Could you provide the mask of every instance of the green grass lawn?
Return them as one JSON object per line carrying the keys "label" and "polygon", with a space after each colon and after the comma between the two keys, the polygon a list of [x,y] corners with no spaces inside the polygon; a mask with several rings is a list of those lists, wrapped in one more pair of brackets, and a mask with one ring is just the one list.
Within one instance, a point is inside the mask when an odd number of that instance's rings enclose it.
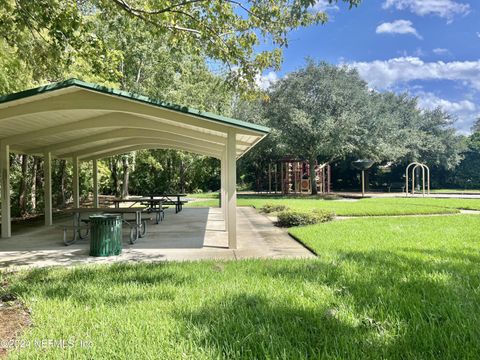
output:
{"label": "green grass lawn", "polygon": [[203,193],[196,193],[188,194],[187,197],[189,198],[208,199],[218,199],[219,195],[219,193],[217,192],[207,192]]}
{"label": "green grass lawn", "polygon": [[[291,233],[315,251],[325,263],[332,264],[331,272],[335,280],[345,287],[346,297],[352,299],[361,308],[366,307],[373,311],[371,318],[384,332],[398,334],[394,344],[404,343],[406,358],[418,357],[459,358],[472,358],[479,351],[480,344],[477,340],[480,335],[480,239],[479,234],[480,216],[463,216],[450,217],[353,219],[299,228],[290,229]],[[424,355],[414,355],[413,348],[423,349]]]}
{"label": "green grass lawn", "polygon": [[465,189],[467,190],[459,189],[434,189],[430,191],[432,192],[430,193],[440,193],[438,194],[447,193],[456,193],[461,194],[463,193],[480,194],[480,190],[476,189]]}
{"label": "green grass lawn", "polygon": [[[325,209],[334,211],[338,216],[362,216],[395,215],[428,214],[436,214],[455,213],[460,209],[480,210],[480,199],[457,199],[415,198],[369,198],[357,200],[327,200],[307,198],[305,199],[281,197],[244,196],[239,196],[238,201],[238,206],[252,206],[259,208],[268,203],[284,204],[291,208],[300,210],[313,209]],[[199,207],[204,206],[218,206],[218,200],[207,200],[189,203],[188,206],[195,206]]]}
{"label": "green grass lawn", "polygon": [[[341,358],[438,359],[477,358],[480,351],[480,240],[478,235],[480,216],[461,215],[423,218],[379,218],[351,219],[289,230],[318,253],[320,258],[309,260],[251,260],[247,261],[143,264],[31,270],[7,276],[12,292],[18,294],[32,311],[33,326],[24,333],[23,340],[76,338],[76,346],[64,349],[49,347],[40,351],[32,347],[11,354],[11,358],[58,358],[189,359],[274,359]],[[80,340],[93,342],[91,347],[79,348]]]}

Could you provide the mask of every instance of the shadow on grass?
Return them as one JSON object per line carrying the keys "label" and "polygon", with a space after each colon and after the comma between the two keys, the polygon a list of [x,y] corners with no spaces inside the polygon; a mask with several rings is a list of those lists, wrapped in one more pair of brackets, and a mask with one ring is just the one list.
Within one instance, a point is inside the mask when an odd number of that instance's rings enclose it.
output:
{"label": "shadow on grass", "polygon": [[[480,291],[480,253],[409,248],[402,248],[395,253],[386,251],[354,252],[337,252],[334,256],[292,266],[284,265],[264,268],[265,275],[291,282],[303,281],[311,286],[327,286],[335,291],[338,303],[349,303],[359,322],[390,324],[390,328],[398,328],[392,334],[396,340],[382,346],[377,356],[393,358],[475,358],[480,352]],[[365,341],[353,332],[348,336],[347,344],[356,345],[372,357]],[[326,352],[331,353],[331,348]]]}
{"label": "shadow on grass", "polygon": [[115,264],[108,266],[94,266],[70,269],[60,272],[56,269],[50,268],[42,268],[30,270],[21,281],[12,283],[9,290],[19,296],[32,293],[32,287],[39,292],[36,296],[40,296],[47,299],[68,300],[83,304],[93,304],[97,305],[108,304],[127,304],[138,301],[151,300],[173,300],[175,296],[175,289],[184,286],[193,280],[194,274],[181,275],[172,270],[164,263],[157,264],[143,264],[138,267],[131,264]]}
{"label": "shadow on grass", "polygon": [[[190,340],[194,342],[194,346],[201,348],[213,358],[232,359],[302,359],[306,358],[319,359],[327,353],[327,349],[332,349],[340,344],[342,337],[349,337],[355,334],[360,338],[367,333],[368,329],[361,327],[356,329],[332,316],[327,315],[327,307],[307,308],[293,306],[287,302],[280,303],[265,296],[244,292],[227,296],[217,302],[208,304],[193,312],[183,311],[179,313],[178,318],[193,336]],[[338,348],[337,355],[346,354],[342,348]]]}
{"label": "shadow on grass", "polygon": [[[164,311],[174,318],[179,330],[167,344],[177,343],[179,355],[188,355],[185,344],[196,354],[206,354],[212,358],[251,359],[303,359],[338,358],[357,359],[372,358],[407,359],[477,358],[480,351],[480,266],[480,254],[438,250],[405,248],[395,251],[347,251],[324,254],[315,260],[243,261],[222,263],[216,276],[204,276],[214,264],[143,264],[139,266],[120,264],[107,267],[83,268],[60,272],[48,269],[32,270],[18,285],[12,285],[12,290],[20,294],[40,296],[50,299],[75,301],[79,303],[131,305],[141,301],[156,300],[164,301],[168,306]],[[189,295],[198,300],[188,300]],[[183,296],[176,296],[179,290]]]}
{"label": "shadow on grass", "polygon": [[[258,277],[258,282],[275,281],[282,285],[270,297],[255,290],[231,294],[193,311],[183,311],[179,317],[191,334],[198,334],[194,339],[195,344],[218,358],[275,358],[296,359],[319,358],[393,358],[397,359],[410,358],[475,358],[480,352],[480,291],[480,256],[471,254],[464,258],[462,252],[428,251],[407,248],[395,253],[384,251],[338,253],[334,259],[326,260],[269,262],[250,275]],[[332,299],[312,296],[307,289],[327,288],[333,295]],[[288,283],[302,290],[292,300]]]}

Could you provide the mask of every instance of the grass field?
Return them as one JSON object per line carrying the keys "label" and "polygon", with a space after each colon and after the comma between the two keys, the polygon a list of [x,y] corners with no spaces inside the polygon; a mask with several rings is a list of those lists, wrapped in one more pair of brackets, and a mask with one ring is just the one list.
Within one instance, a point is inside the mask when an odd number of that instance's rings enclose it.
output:
{"label": "grass field", "polygon": [[468,194],[468,193],[475,194],[480,194],[480,190],[476,189],[465,189],[467,190],[459,189],[433,189],[435,190],[431,190],[431,193],[436,193],[440,194],[445,193],[465,194],[463,193]]}
{"label": "grass field", "polygon": [[[229,359],[385,358],[396,359],[414,358],[431,359],[476,358],[480,352],[480,240],[478,236],[480,217],[460,215],[447,217],[352,219],[289,230],[318,253],[319,258],[311,260],[259,260],[224,262],[173,263],[101,266],[69,269],[65,268],[33,270],[6,276],[12,290],[31,308],[34,325],[23,336],[24,342],[39,339],[76,339],[74,348],[47,347],[40,352],[33,347],[11,353],[11,358],[87,359],[96,358],[146,359],[150,358]],[[82,348],[80,341],[91,345]]]}
{"label": "grass field", "polygon": [[190,198],[209,199],[218,199],[219,195],[219,193],[217,192],[207,192],[203,193],[197,193],[187,194],[187,197]]}
{"label": "grass field", "polygon": [[[348,219],[310,226],[289,229],[290,233],[316,253],[319,258],[300,260],[247,260],[227,262],[208,261],[175,263],[102,265],[73,268],[47,268],[0,275],[0,299],[4,283],[31,311],[33,325],[24,332],[19,343],[27,346],[9,353],[11,359],[43,358],[48,359],[235,359],[440,359],[477,358],[480,351],[480,240],[480,215],[454,215],[425,217],[373,217]],[[339,214],[373,215],[442,212],[456,212],[458,208],[480,208],[480,200],[436,199],[367,199],[356,201],[301,199],[272,199],[241,197],[238,203],[259,207],[267,202],[287,203],[290,207],[299,209],[326,208],[335,210]],[[35,340],[62,340],[74,346],[61,347],[50,345],[39,348]]]}
{"label": "grass field", "polygon": [[[334,200],[286,198],[281,198],[252,196],[246,197],[239,197],[237,202],[239,206],[252,206],[259,208],[268,203],[284,204],[294,209],[304,210],[307,209],[326,209],[334,211],[337,215],[344,216],[406,215],[417,214],[437,214],[456,213],[460,209],[480,210],[480,199],[458,199],[416,198],[369,198],[357,200]],[[200,207],[205,206],[218,206],[218,200],[207,200],[189,203],[188,205]]]}

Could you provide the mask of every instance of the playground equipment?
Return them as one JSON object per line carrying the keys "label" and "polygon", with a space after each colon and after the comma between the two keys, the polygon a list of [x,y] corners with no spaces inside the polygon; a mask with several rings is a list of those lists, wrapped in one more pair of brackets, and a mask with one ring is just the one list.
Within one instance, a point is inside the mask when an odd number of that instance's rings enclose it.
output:
{"label": "playground equipment", "polygon": [[362,193],[362,197],[364,197],[365,193],[365,171],[369,169],[374,163],[374,161],[372,160],[364,159],[361,159],[354,161],[351,163],[354,168],[361,171],[361,177]]}
{"label": "playground equipment", "polygon": [[[268,174],[269,190],[270,193],[274,192],[275,193],[280,190],[282,194],[294,194],[311,193],[310,169],[310,165],[308,161],[290,158],[284,158],[277,163],[269,166]],[[319,193],[329,193],[332,191],[331,184],[331,168],[328,163],[322,164],[315,163],[315,172],[317,191]],[[280,182],[280,189],[278,189],[278,185]]]}
{"label": "playground equipment", "polygon": [[[421,168],[422,172],[422,192],[424,197],[426,192],[425,183],[425,175],[427,175],[427,195],[430,195],[430,170],[428,166],[424,164],[417,162],[412,162],[407,166],[406,171],[406,180],[405,187],[406,197],[409,193],[409,177],[411,172],[412,179],[411,181],[412,183],[411,194],[415,196],[415,176],[417,168]],[[410,173],[410,168],[412,169]]]}

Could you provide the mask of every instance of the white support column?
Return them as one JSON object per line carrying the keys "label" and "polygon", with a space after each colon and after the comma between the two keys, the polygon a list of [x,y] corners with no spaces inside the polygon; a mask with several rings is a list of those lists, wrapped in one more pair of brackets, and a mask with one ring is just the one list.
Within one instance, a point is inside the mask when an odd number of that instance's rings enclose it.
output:
{"label": "white support column", "polygon": [[75,208],[79,208],[80,204],[79,199],[80,199],[79,192],[79,162],[78,157],[74,157],[72,158],[73,168],[73,180],[72,184],[73,194],[73,207]]}
{"label": "white support column", "polygon": [[228,205],[227,214],[228,245],[230,249],[237,249],[236,211],[236,132],[230,129],[228,133],[226,158],[227,160],[227,207]]}
{"label": "white support column", "polygon": [[10,174],[9,151],[9,145],[4,144],[0,144],[0,166],[1,188],[1,238],[7,238],[11,237],[11,230],[10,197]]}
{"label": "white support column", "polygon": [[228,219],[227,208],[227,197],[226,193],[227,177],[226,153],[226,150],[222,156],[221,163],[221,187],[219,197],[220,195],[221,201],[221,208],[225,224],[225,230],[227,230],[227,223]]}
{"label": "white support column", "polygon": [[52,184],[51,155],[50,151],[44,154],[44,203],[45,221],[45,225],[50,227],[53,223],[52,206]]}
{"label": "white support column", "polygon": [[93,207],[98,208],[99,206],[98,179],[98,164],[96,159],[94,159],[93,162],[92,170],[93,172]]}

